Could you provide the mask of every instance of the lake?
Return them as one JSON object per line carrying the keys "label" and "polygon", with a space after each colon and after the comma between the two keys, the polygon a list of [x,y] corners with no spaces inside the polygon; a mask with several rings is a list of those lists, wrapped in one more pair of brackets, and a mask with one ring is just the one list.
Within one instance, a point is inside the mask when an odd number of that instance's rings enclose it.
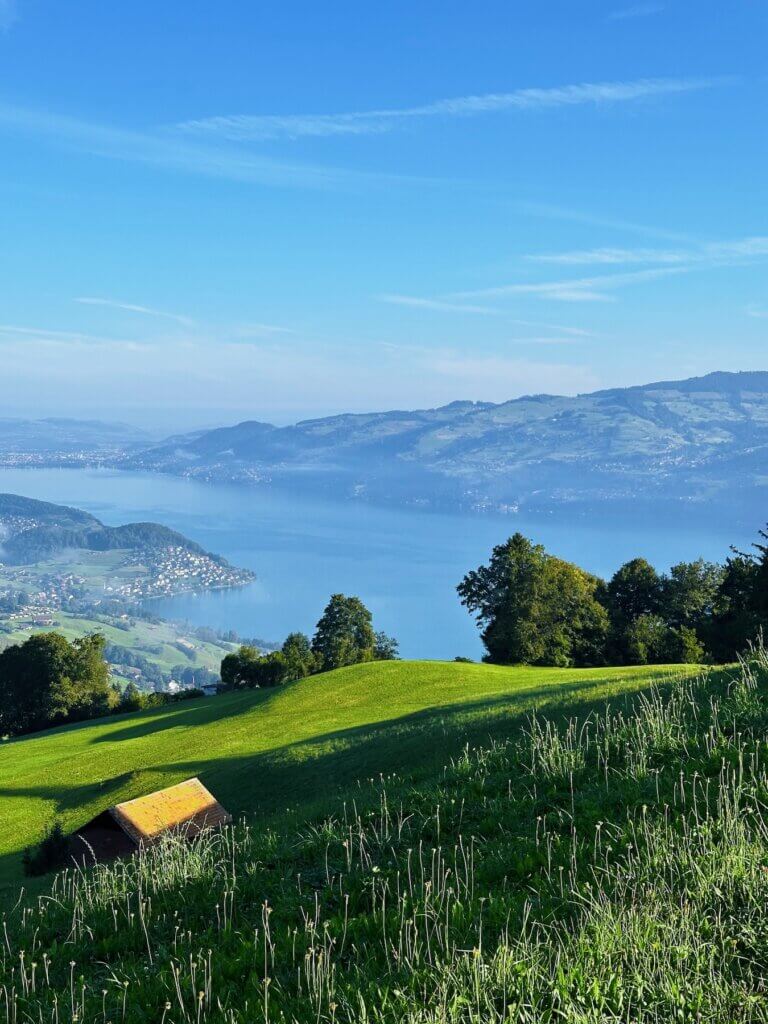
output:
{"label": "lake", "polygon": [[548,550],[601,575],[609,575],[628,558],[642,555],[664,570],[676,561],[697,558],[724,559],[731,543],[746,545],[754,538],[720,524],[688,528],[650,521],[640,526],[609,522],[568,524],[560,520],[439,514],[424,511],[378,508],[356,503],[308,500],[274,490],[192,482],[180,478],[106,470],[0,469],[0,491],[81,507],[112,526],[131,521],[156,521],[177,530],[235,564],[253,569],[259,577],[250,587],[152,602],[159,615],[277,641],[296,628],[311,634],[330,593],[358,594],[374,613],[374,626],[398,637],[403,656],[448,659],[461,655],[476,658],[482,653],[475,624],[459,602],[454,589],[464,573],[487,559],[491,549],[517,529],[545,545]]}

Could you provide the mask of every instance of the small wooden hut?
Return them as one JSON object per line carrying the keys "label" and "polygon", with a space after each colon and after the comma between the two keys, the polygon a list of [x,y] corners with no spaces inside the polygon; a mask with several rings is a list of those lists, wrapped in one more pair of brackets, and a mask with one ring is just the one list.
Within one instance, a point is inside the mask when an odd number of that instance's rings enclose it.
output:
{"label": "small wooden hut", "polygon": [[104,861],[131,854],[142,846],[152,844],[171,831],[177,830],[187,838],[193,839],[205,830],[225,825],[231,821],[231,816],[196,777],[178,784],[135,799],[117,804],[105,810],[75,832],[71,838],[71,853],[79,860],[87,862]]}

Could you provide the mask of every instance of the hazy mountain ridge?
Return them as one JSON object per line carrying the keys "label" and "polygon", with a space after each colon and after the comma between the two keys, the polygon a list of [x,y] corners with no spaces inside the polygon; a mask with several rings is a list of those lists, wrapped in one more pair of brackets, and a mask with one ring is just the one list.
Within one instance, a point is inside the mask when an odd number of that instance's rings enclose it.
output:
{"label": "hazy mountain ridge", "polygon": [[150,442],[150,435],[139,428],[121,423],[114,423],[95,420],[82,420],[53,417],[35,420],[15,418],[0,418],[0,451],[5,453],[34,451],[45,452],[76,453],[83,450],[111,452],[130,447],[146,447]]}
{"label": "hazy mountain ridge", "polygon": [[768,372],[717,373],[704,377],[595,392],[574,397],[535,394],[499,404],[458,402],[437,409],[344,415],[304,421],[287,427],[249,421],[151,447],[125,460],[128,466],[215,480],[270,482],[370,499],[454,507],[555,509],[562,505],[591,507],[607,503],[665,501],[681,504],[762,499],[768,479]]}

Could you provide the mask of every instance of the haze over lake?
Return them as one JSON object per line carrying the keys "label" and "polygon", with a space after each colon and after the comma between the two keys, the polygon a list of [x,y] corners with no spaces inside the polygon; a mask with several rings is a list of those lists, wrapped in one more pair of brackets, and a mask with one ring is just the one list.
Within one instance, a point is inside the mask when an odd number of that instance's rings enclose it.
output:
{"label": "haze over lake", "polygon": [[279,642],[295,628],[311,633],[331,592],[358,594],[374,613],[374,626],[398,637],[403,657],[451,659],[457,655],[480,657],[481,649],[474,622],[459,602],[454,588],[466,571],[487,559],[492,546],[519,529],[552,552],[607,577],[625,560],[641,554],[663,570],[678,561],[700,557],[723,560],[732,542],[746,547],[757,533],[748,534],[721,523],[681,531],[679,523],[648,522],[643,525],[535,520],[513,515],[502,517],[452,515],[375,507],[357,503],[310,500],[275,490],[193,482],[175,477],[102,470],[0,469],[0,491],[76,506],[112,525],[133,521],[155,521],[175,529],[237,565],[254,569],[259,579],[243,589],[182,596],[152,603],[159,614]]}

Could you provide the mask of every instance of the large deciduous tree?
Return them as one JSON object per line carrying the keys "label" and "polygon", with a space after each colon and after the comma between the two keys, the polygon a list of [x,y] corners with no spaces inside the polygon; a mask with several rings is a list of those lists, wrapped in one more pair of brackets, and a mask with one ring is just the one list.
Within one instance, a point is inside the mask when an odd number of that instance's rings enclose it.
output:
{"label": "large deciduous tree", "polygon": [[569,666],[602,664],[608,622],[606,611],[598,600],[601,581],[572,564],[548,554],[541,545],[534,544],[519,532],[502,544],[494,548],[489,563],[467,574],[457,588],[463,604],[476,616],[487,653],[486,660],[494,663]]}
{"label": "large deciduous tree", "polygon": [[9,646],[0,655],[0,730],[14,735],[31,732],[59,723],[84,719],[107,713],[110,709],[109,669],[104,657],[105,640],[100,634],[93,634],[71,642],[59,633],[36,633],[22,644]]}

